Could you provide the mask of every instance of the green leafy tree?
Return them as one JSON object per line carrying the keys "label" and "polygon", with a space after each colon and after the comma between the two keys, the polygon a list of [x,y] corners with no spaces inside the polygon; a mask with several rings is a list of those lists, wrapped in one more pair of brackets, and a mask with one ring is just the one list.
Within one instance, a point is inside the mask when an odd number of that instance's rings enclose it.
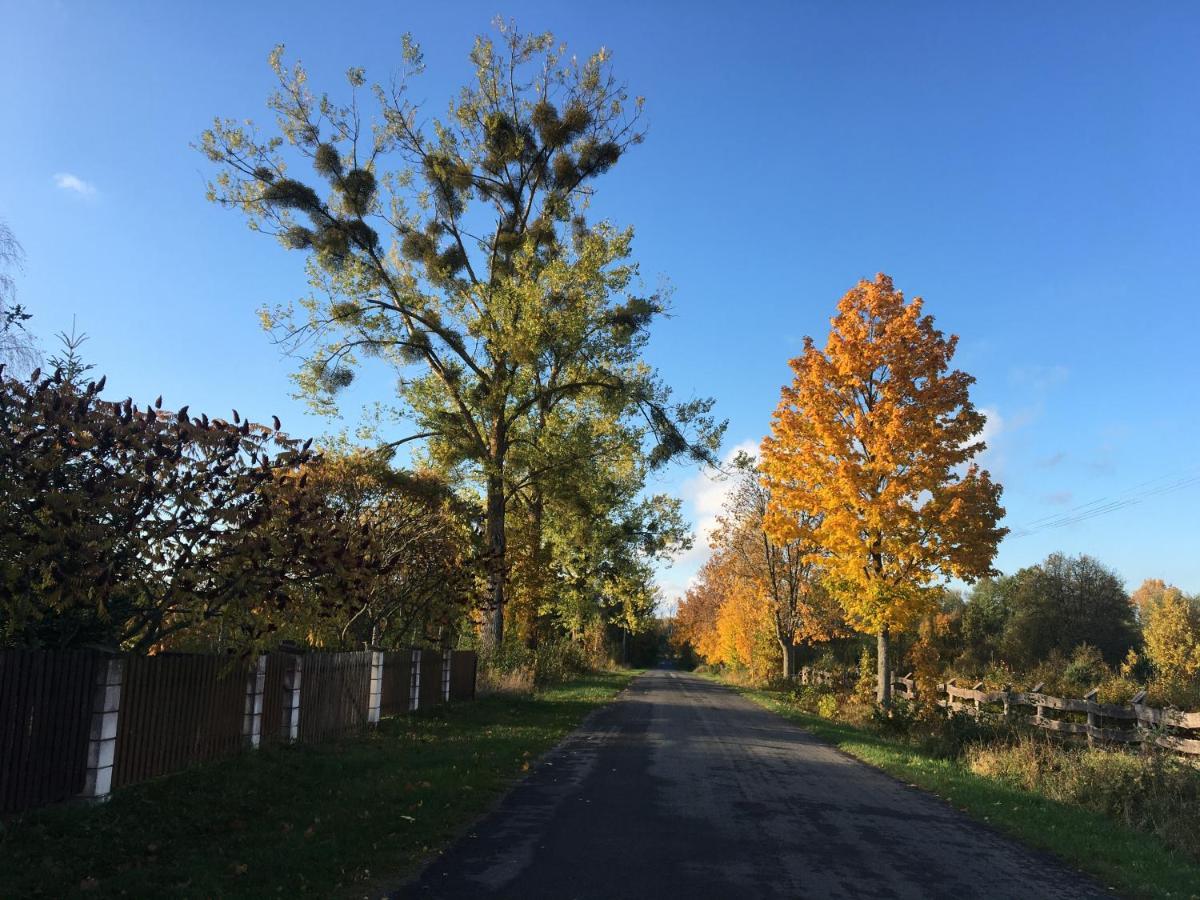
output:
{"label": "green leafy tree", "polygon": [[1081,644],[1088,644],[1097,649],[1110,666],[1119,663],[1139,640],[1134,609],[1118,575],[1095,559],[1086,555],[1071,557],[1056,552],[1040,564],[1020,570],[1014,576],[1010,595],[1011,611],[1000,642],[999,656],[1015,668],[1028,668],[1047,658],[1054,652],[1068,658]]}
{"label": "green leafy tree", "polygon": [[[313,296],[266,316],[268,326],[305,358],[298,383],[317,407],[332,410],[336,391],[350,383],[360,360],[379,359],[398,374],[398,412],[418,429],[398,442],[422,439],[431,462],[478,485],[484,498],[491,642],[502,641],[508,563],[506,522],[514,485],[530,477],[534,463],[514,472],[513,448],[543,427],[547,416],[561,404],[595,403],[613,420],[641,415],[648,424],[654,465],[686,452],[705,457],[719,441],[720,429],[709,416],[711,401],[678,402],[640,357],[649,326],[666,308],[662,293],[636,294],[637,267],[630,259],[632,232],[586,218],[594,184],[644,135],[638,123],[642,106],[612,75],[606,50],[578,62],[548,34],[527,36],[501,23],[499,44],[481,36],[470,53],[476,77],[451,103],[445,118],[429,117],[406,96],[410,79],[424,69],[420,49],[408,37],[404,43],[404,71],[389,85],[369,89],[379,115],[369,124],[362,117],[367,82],[363,69],[348,70],[350,100],[344,105],[310,92],[303,67],[285,68],[280,47],[270,57],[281,86],[269,101],[281,133],[262,139],[251,125],[221,119],[202,135],[201,150],[222,169],[209,191],[215,201],[242,209],[255,229],[276,233],[286,246],[309,252]],[[297,158],[315,170],[317,188],[293,173]]]}
{"label": "green leafy tree", "polygon": [[1011,576],[984,577],[971,590],[968,601],[962,609],[962,640],[970,663],[977,667],[990,663],[999,651],[1002,638],[1013,613],[1013,596],[1019,581]]}

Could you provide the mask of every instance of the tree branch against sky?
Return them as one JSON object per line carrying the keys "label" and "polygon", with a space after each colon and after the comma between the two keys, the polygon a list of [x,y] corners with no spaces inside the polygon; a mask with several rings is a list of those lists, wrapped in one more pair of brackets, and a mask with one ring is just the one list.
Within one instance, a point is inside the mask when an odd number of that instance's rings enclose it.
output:
{"label": "tree branch against sky", "polygon": [[[557,405],[595,402],[613,420],[644,420],[649,462],[657,466],[681,454],[710,460],[724,429],[710,417],[711,401],[678,402],[641,356],[651,323],[667,309],[662,294],[638,294],[638,267],[631,259],[632,231],[586,218],[596,180],[642,139],[640,98],[632,98],[610,70],[607,50],[578,61],[547,33],[528,36],[498,21],[498,40],[478,37],[471,55],[475,78],[451,103],[444,119],[431,116],[407,98],[408,85],[424,68],[419,46],[405,38],[402,70],[390,83],[368,86],[363,69],[347,70],[349,100],[342,104],[310,92],[302,66],[284,66],[281,46],[270,55],[280,88],[268,101],[277,118],[278,134],[261,138],[252,125],[221,118],[201,138],[200,148],[221,170],[209,190],[212,200],[244,211],[255,229],[275,233],[286,246],[308,252],[313,295],[266,316],[267,325],[304,358],[298,385],[319,409],[333,410],[337,391],[352,382],[356,366],[366,358],[381,360],[396,370],[398,411],[427,436],[423,450],[433,463],[478,485],[485,499],[492,643],[502,640],[507,570],[506,523],[512,484],[530,476],[512,469],[511,448]],[[296,174],[302,163],[315,171],[319,190]],[[362,110],[370,104],[377,112],[368,122]]]}

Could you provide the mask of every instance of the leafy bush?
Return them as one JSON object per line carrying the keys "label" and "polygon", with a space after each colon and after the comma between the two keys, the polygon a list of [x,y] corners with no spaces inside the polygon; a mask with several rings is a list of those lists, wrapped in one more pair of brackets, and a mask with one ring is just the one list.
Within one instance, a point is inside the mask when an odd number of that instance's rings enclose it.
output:
{"label": "leafy bush", "polygon": [[533,654],[533,679],[535,687],[542,687],[563,682],[575,675],[583,673],[592,668],[584,648],[564,637],[542,642]]}
{"label": "leafy bush", "polygon": [[816,706],[816,710],[817,714],[826,719],[835,719],[839,711],[839,705],[838,698],[832,694],[826,694],[818,699]]}
{"label": "leafy bush", "polygon": [[903,697],[893,697],[890,707],[886,709],[876,705],[872,710],[870,720],[873,730],[882,735],[896,737],[906,737],[912,734],[920,719],[918,708],[913,702]]}

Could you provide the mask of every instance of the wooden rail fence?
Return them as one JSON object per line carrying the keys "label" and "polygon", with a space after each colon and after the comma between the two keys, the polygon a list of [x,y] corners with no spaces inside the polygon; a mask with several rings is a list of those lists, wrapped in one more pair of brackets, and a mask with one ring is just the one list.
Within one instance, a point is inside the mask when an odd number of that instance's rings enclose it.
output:
{"label": "wooden rail fence", "polygon": [[[1064,698],[1042,692],[1040,684],[1030,691],[987,691],[981,683],[969,688],[958,685],[952,680],[938,685],[939,695],[937,703],[944,708],[976,717],[1013,720],[1062,735],[1084,738],[1091,744],[1149,744],[1183,755],[1200,756],[1200,713],[1152,707],[1144,703],[1145,691],[1141,692],[1125,704],[1100,703],[1095,688],[1082,698]],[[803,667],[798,678],[804,684],[850,684],[855,675]],[[892,678],[893,689],[897,695],[913,699],[917,697],[916,681],[909,676]]]}
{"label": "wooden rail fence", "polygon": [[380,719],[452,701],[474,699],[477,662],[474,651],[407,649],[388,652],[270,654],[255,660],[201,654],[166,654],[149,657],[117,656],[88,652],[0,650],[0,814],[9,814],[76,797],[103,799],[114,789],[266,744],[291,741],[317,742],[351,734]]}

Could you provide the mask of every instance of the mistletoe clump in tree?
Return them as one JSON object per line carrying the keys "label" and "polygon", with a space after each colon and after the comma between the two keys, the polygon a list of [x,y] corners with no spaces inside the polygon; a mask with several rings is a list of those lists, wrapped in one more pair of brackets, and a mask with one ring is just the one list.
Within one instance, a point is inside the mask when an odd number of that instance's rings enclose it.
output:
{"label": "mistletoe clump in tree", "polygon": [[[590,471],[586,463],[603,451],[603,427],[598,442],[540,456],[513,452],[538,443],[552,417],[600,416],[612,423],[642,421],[646,462],[653,467],[681,454],[710,458],[722,430],[709,416],[711,401],[678,402],[641,356],[651,323],[666,310],[663,295],[635,293],[639,270],[631,260],[632,231],[586,217],[595,183],[644,137],[638,123],[642,106],[612,75],[604,49],[580,63],[548,34],[527,36],[500,22],[500,43],[480,37],[471,53],[475,79],[451,102],[445,118],[429,117],[407,96],[408,82],[424,68],[419,47],[405,38],[402,71],[390,84],[369,89],[378,113],[369,125],[363,119],[365,71],[349,69],[349,103],[311,94],[303,68],[283,66],[281,47],[270,56],[281,87],[270,99],[281,134],[261,138],[252,125],[221,119],[202,135],[201,150],[222,169],[210,189],[211,199],[243,210],[254,228],[277,234],[285,246],[309,252],[313,296],[267,314],[267,324],[305,360],[297,381],[316,406],[332,411],[336,392],[352,382],[357,364],[368,358],[382,361],[398,373],[398,413],[418,426],[406,440],[424,440],[426,456],[438,468],[473,482],[484,497],[491,642],[502,641],[507,575],[507,517],[519,484]],[[298,161],[312,174],[297,174]]]}

